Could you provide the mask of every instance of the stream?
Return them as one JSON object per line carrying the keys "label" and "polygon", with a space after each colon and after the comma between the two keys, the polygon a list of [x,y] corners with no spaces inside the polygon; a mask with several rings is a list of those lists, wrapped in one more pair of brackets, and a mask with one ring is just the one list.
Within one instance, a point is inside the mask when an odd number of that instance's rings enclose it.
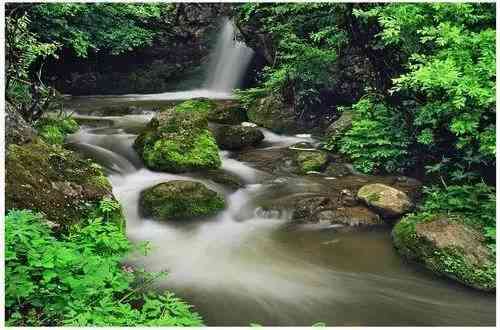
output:
{"label": "stream", "polygon": [[[264,325],[309,326],[320,321],[330,326],[495,325],[495,295],[482,293],[440,278],[415,265],[409,264],[397,255],[392,245],[389,226],[370,230],[340,230],[334,226],[321,224],[291,224],[291,208],[265,212],[261,202],[272,204],[287,197],[361,185],[365,182],[384,182],[395,178],[352,175],[334,180],[319,176],[298,176],[282,171],[271,171],[261,163],[274,166],[281,162],[280,153],[292,144],[302,141],[316,143],[312,138],[305,136],[282,136],[263,129],[265,143],[248,153],[221,151],[222,169],[239,177],[245,184],[243,188],[235,190],[217,183],[209,176],[196,173],[170,174],[146,169],[132,147],[132,142],[153,116],[155,108],[169,105],[174,101],[200,97],[222,100],[232,98],[231,91],[238,83],[251,56],[249,49],[233,41],[234,29],[226,22],[222,31],[205,85],[198,89],[161,94],[75,97],[69,99],[66,107],[83,126],[78,132],[68,137],[68,145],[101,164],[108,174],[115,196],[122,204],[127,223],[127,235],[132,242],[151,241],[152,251],[146,256],[131,256],[127,262],[150,271],[168,271],[168,276],[158,281],[156,289],[169,289],[188,301],[203,317],[205,324],[213,326],[247,326],[253,323]],[[156,184],[174,179],[195,180],[224,195],[227,203],[226,209],[212,218],[184,221],[162,222],[141,216],[138,200],[141,191]]]}
{"label": "stream", "polygon": [[[258,205],[260,196],[277,200],[292,193],[306,192],[317,185],[317,179],[277,176],[255,168],[252,163],[239,161],[236,153],[221,152],[222,168],[239,176],[246,184],[244,188],[232,191],[206,177],[191,173],[181,175],[149,171],[144,167],[132,147],[136,134],[152,117],[152,113],[112,116],[103,116],[91,126],[82,126],[81,130],[69,137],[68,143],[101,164],[109,174],[114,193],[123,206],[127,222],[127,235],[132,242],[150,241],[153,248],[148,256],[134,256],[128,262],[151,271],[167,270],[169,275],[158,283],[158,288],[170,289],[193,304],[208,325],[248,325],[252,323],[267,325],[310,325],[320,321],[332,325],[495,325],[495,296],[478,292],[439,278],[401,259],[392,248],[389,228],[366,231],[340,231],[327,226],[313,225],[290,226],[290,212],[263,212]],[[139,195],[141,191],[158,183],[175,179],[197,180],[225,195],[227,209],[210,219],[173,222],[161,222],[141,216],[138,207]],[[305,139],[291,136],[281,136],[265,131],[266,142],[262,148],[256,150],[263,156]],[[76,113],[75,118],[80,119],[99,117]],[[329,186],[337,183],[323,179]],[[95,106],[97,99],[87,98]]]}

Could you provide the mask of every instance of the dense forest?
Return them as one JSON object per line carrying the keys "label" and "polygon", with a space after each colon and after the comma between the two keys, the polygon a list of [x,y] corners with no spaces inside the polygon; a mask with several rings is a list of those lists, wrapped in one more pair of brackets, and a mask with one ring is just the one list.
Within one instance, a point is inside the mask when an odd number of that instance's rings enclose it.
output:
{"label": "dense forest", "polygon": [[[349,325],[481,325],[494,325],[494,292],[496,288],[496,55],[495,3],[219,3],[134,4],[118,3],[8,3],[5,8],[5,110],[6,114],[5,251],[5,319],[8,326],[164,326],[235,325]],[[169,232],[184,222],[189,230],[200,221],[209,224],[226,219],[247,219],[268,225],[286,218],[287,243],[296,245],[274,259],[273,252],[254,263],[282,265],[296,248],[294,257],[303,262],[311,252],[318,268],[336,251],[330,242],[354,240],[361,246],[378,235],[402,258],[390,261],[400,272],[426,271],[404,282],[437,283],[436,295],[457,294],[488,308],[474,314],[467,309],[450,311],[468,320],[423,315],[421,319],[371,319],[369,315],[356,320],[316,311],[299,318],[237,314],[239,300],[222,289],[219,303],[214,281],[236,264],[249,265],[246,254],[235,262],[225,249],[210,260],[214,244],[205,246],[194,238],[184,244],[182,231],[170,239]],[[242,76],[226,97],[196,94],[206,75],[219,75],[224,82],[232,78],[226,69]],[[163,250],[134,228],[149,221],[166,225],[161,240],[174,242]],[[235,318],[222,319],[200,296],[228,308],[235,300]],[[206,272],[206,291],[187,290],[191,283],[177,277],[205,280],[190,273]],[[314,236],[289,228],[291,224],[328,224]],[[232,241],[234,233],[213,228],[213,241]],[[123,180],[146,182],[132,199]],[[241,295],[262,288],[250,281],[234,288]],[[169,258],[173,247],[182,258],[159,266],[162,251]],[[294,276],[300,277],[299,262],[289,262],[290,293]],[[190,98],[173,98],[177,91],[195,91]],[[177,275],[175,267],[185,267],[190,275]],[[273,314],[281,313],[270,304],[261,303]],[[317,243],[314,248],[301,246],[307,239]],[[254,198],[239,205],[240,194]],[[257,296],[254,305],[268,300]],[[247,243],[242,239],[235,251]],[[318,243],[328,235],[328,243]]]}

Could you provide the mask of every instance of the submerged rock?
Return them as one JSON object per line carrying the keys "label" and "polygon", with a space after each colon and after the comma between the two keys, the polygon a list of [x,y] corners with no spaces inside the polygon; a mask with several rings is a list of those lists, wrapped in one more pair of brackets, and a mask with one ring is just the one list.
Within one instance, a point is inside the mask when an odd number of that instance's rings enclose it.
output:
{"label": "submerged rock", "polygon": [[218,145],[221,149],[230,150],[237,150],[252,146],[258,145],[264,138],[263,134],[258,128],[239,125],[221,125],[215,129],[215,137]]}
{"label": "submerged rock", "polygon": [[145,215],[154,217],[159,220],[172,220],[186,218],[199,217],[211,215],[221,210],[225,207],[225,202],[223,197],[216,192],[209,189],[201,183],[192,181],[174,180],[165,183],[161,183],[142,192],[140,198],[140,202],[141,208]]}
{"label": "submerged rock", "polygon": [[10,145],[7,151],[5,164],[6,170],[5,203],[6,209],[31,209],[45,214],[47,219],[61,225],[68,225],[84,219],[86,212],[90,210],[92,205],[107,197],[112,198],[111,185],[99,166],[91,161],[81,158],[78,154],[55,145],[49,145],[42,141],[38,140],[21,146],[17,145]]}
{"label": "submerged rock", "polygon": [[162,170],[176,173],[204,169],[214,169],[219,167],[221,163],[216,142],[212,134],[208,129],[207,113],[212,107],[210,102],[192,100],[181,103],[175,107],[162,111],[150,121],[146,128],[134,141],[134,148],[142,159],[147,167],[154,170]]}
{"label": "submerged rock", "polygon": [[209,112],[208,117],[209,121],[222,124],[233,125],[239,124],[246,121],[247,119],[246,111],[236,102],[232,101],[221,101]]}
{"label": "submerged rock", "polygon": [[398,252],[408,259],[421,264],[433,272],[447,277],[474,288],[486,291],[494,291],[496,287],[496,269],[494,252],[487,246],[483,234],[456,219],[452,219],[445,216],[437,215],[425,217],[414,215],[403,218],[393,229],[392,234],[393,242]]}
{"label": "submerged rock", "polygon": [[413,205],[406,193],[383,184],[376,183],[366,185],[360,188],[357,194],[357,197],[384,217],[391,218],[400,216],[410,211],[413,207]]}
{"label": "submerged rock", "polygon": [[209,179],[216,183],[217,183],[234,190],[244,187],[245,184],[241,178],[235,174],[221,169],[217,169],[215,170],[208,170],[201,173],[204,177]]}
{"label": "submerged rock", "polygon": [[351,207],[340,207],[334,210],[329,210],[321,212],[316,216],[321,223],[326,221],[332,224],[341,224],[353,227],[380,226],[386,225],[386,223],[375,213],[369,209],[363,206],[355,206]]}

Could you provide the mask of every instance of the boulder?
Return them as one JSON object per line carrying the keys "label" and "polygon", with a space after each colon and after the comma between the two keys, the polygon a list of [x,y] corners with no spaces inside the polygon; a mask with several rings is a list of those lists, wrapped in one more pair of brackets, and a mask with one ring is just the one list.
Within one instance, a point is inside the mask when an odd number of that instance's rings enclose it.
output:
{"label": "boulder", "polygon": [[277,133],[289,133],[294,132],[298,129],[295,119],[295,114],[292,107],[286,106],[278,96],[271,95],[266,97],[258,99],[251,104],[248,109],[247,114],[250,121],[258,125],[269,129]]}
{"label": "boulder", "polygon": [[337,162],[333,162],[328,165],[324,172],[327,176],[337,177],[341,177],[349,175],[353,174],[352,173],[351,169],[347,166],[345,164]]}
{"label": "boulder", "polygon": [[38,212],[43,212],[49,220],[61,225],[69,225],[84,219],[86,212],[91,210],[92,205],[100,201],[105,197],[112,198],[112,192],[111,185],[99,166],[91,161],[82,158],[77,154],[56,145],[49,145],[39,139],[21,146],[12,144],[7,149],[5,166],[6,170],[5,203],[6,209],[31,209]]}
{"label": "boulder", "polygon": [[353,113],[352,111],[344,111],[338,119],[336,120],[326,129],[325,134],[330,141],[339,139],[344,133],[352,127]]}
{"label": "boulder", "polygon": [[208,117],[209,121],[221,124],[234,125],[239,124],[246,121],[247,119],[246,111],[236,102],[232,101],[227,101],[223,102],[221,101],[209,112]]}
{"label": "boulder", "polygon": [[328,162],[328,156],[326,152],[319,150],[313,151],[296,151],[294,154],[294,159],[298,166],[300,172],[305,174],[312,171],[319,172],[323,170],[326,166]]}
{"label": "boulder", "polygon": [[140,198],[140,205],[143,212],[146,216],[151,216],[156,219],[161,220],[172,220],[208,216],[214,214],[223,209],[225,205],[224,198],[216,192],[209,189],[201,183],[192,181],[174,180],[165,183],[161,183],[142,192]]}
{"label": "boulder", "polygon": [[245,185],[242,179],[237,175],[227,171],[220,169],[214,170],[208,170],[203,172],[203,177],[211,180],[216,183],[220,184],[233,190],[236,190],[243,187]]}
{"label": "boulder", "polygon": [[215,137],[218,145],[221,149],[228,150],[237,150],[256,145],[260,143],[264,139],[264,135],[258,128],[246,126],[238,125],[221,125],[215,129]]}
{"label": "boulder", "polygon": [[16,109],[15,107],[8,102],[5,102],[5,146],[7,147],[12,144],[17,144],[21,145],[33,141],[36,137],[36,131],[30,126]]}
{"label": "boulder", "polygon": [[333,224],[340,224],[352,227],[382,226],[386,224],[378,215],[369,209],[363,206],[354,206],[352,207],[340,207],[336,209],[332,210],[328,210],[320,212],[317,216],[319,222],[327,222]]}
{"label": "boulder", "polygon": [[494,291],[496,287],[496,271],[494,251],[487,246],[482,233],[459,220],[450,218],[445,215],[428,215],[423,217],[419,215],[412,215],[403,219],[393,228],[392,235],[393,242],[398,252],[407,259],[421,264],[434,273],[450,278],[468,286],[485,291]]}
{"label": "boulder", "polygon": [[146,167],[155,170],[159,170],[177,173],[197,170],[212,169],[218,168],[221,163],[216,142],[212,134],[208,129],[207,113],[211,108],[211,104],[203,101],[186,101],[174,107],[162,111],[154,118],[150,122],[134,142],[134,148],[143,160]]}
{"label": "boulder", "polygon": [[406,193],[386,185],[376,183],[362,186],[358,191],[357,198],[367,204],[367,205],[386,218],[392,218],[400,216],[410,211],[413,207],[413,205]]}

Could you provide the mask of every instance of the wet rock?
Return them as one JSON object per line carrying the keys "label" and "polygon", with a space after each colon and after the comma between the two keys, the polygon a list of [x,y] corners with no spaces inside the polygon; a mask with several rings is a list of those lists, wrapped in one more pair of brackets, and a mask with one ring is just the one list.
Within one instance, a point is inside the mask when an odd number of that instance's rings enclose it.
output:
{"label": "wet rock", "polygon": [[30,126],[16,109],[9,102],[5,102],[5,144],[7,148],[11,144],[19,144],[19,145],[31,142],[36,138],[36,131]]}
{"label": "wet rock", "polygon": [[405,193],[401,191],[383,184],[376,183],[366,185],[360,188],[357,194],[357,197],[384,217],[391,218],[400,216],[408,212],[413,208],[413,204]]}
{"label": "wet rock", "polygon": [[319,213],[324,211],[333,207],[333,201],[329,197],[323,196],[316,196],[312,197],[307,197],[297,200],[294,209],[292,216],[292,220],[300,222],[319,222],[318,215]]}
{"label": "wet rock", "polygon": [[249,147],[258,145],[264,138],[263,134],[258,128],[239,125],[221,125],[215,129],[215,137],[218,145],[221,149],[228,150],[237,150]]}
{"label": "wet rock", "polygon": [[314,151],[296,151],[294,154],[294,159],[297,164],[299,169],[301,173],[307,173],[312,171],[315,172],[319,172],[324,169],[328,162],[328,155],[325,151],[316,150]]}
{"label": "wet rock", "polygon": [[209,189],[201,183],[192,181],[176,180],[159,184],[142,192],[140,198],[140,205],[143,212],[146,216],[151,216],[159,220],[173,220],[187,218],[207,216],[214,214],[223,209],[225,205],[224,198],[216,192]]}
{"label": "wet rock", "polygon": [[320,212],[317,217],[320,222],[328,222],[332,224],[341,224],[353,227],[378,226],[382,226],[386,224],[378,215],[369,209],[363,206],[355,206],[353,207],[340,207],[334,210],[328,210]]}
{"label": "wet rock", "polygon": [[290,133],[297,130],[297,125],[295,121],[295,115],[293,109],[290,107],[285,105],[278,96],[271,95],[264,98],[258,99],[251,104],[247,112],[248,118],[253,122],[260,126],[267,128],[278,133]]}
{"label": "wet rock", "polygon": [[336,140],[340,138],[343,134],[345,132],[351,128],[352,126],[353,111],[344,111],[339,118],[330,125],[326,130],[325,134],[329,140]]}
{"label": "wet rock", "polygon": [[242,179],[238,176],[230,172],[219,169],[215,170],[208,170],[203,172],[204,177],[209,179],[216,183],[218,183],[231,189],[236,190],[243,187],[245,185]]}
{"label": "wet rock", "polygon": [[352,173],[349,167],[342,163],[337,162],[333,162],[328,165],[324,172],[325,175],[335,177],[341,177],[349,175],[353,174]]}
{"label": "wet rock", "polygon": [[339,201],[340,205],[347,206],[354,206],[358,204],[358,202],[354,193],[351,191],[347,189],[342,189],[339,194]]}
{"label": "wet rock", "polygon": [[7,150],[5,163],[6,171],[5,201],[6,209],[31,209],[45,214],[47,219],[61,225],[68,225],[82,220],[93,205],[106,197],[113,198],[110,184],[99,166],[89,160],[81,158],[78,154],[55,145],[49,145],[42,141],[38,140],[20,146],[12,144]]}
{"label": "wet rock", "polygon": [[217,106],[210,111],[208,115],[209,121],[222,124],[233,125],[239,124],[247,120],[246,112],[237,102],[231,101],[226,101],[224,102],[218,102]]}
{"label": "wet rock", "polygon": [[394,245],[400,254],[410,260],[421,264],[434,273],[445,276],[468,286],[485,291],[494,291],[496,287],[496,269],[494,252],[486,244],[483,234],[458,220],[449,218],[443,215],[423,216],[412,216],[404,218],[393,228],[392,235]]}
{"label": "wet rock", "polygon": [[191,100],[179,104],[174,107],[161,111],[147,126],[134,142],[134,148],[143,160],[146,167],[155,170],[159,170],[177,173],[196,170],[215,169],[221,165],[217,144],[212,134],[208,129],[207,114],[212,106],[210,102],[199,100]]}

